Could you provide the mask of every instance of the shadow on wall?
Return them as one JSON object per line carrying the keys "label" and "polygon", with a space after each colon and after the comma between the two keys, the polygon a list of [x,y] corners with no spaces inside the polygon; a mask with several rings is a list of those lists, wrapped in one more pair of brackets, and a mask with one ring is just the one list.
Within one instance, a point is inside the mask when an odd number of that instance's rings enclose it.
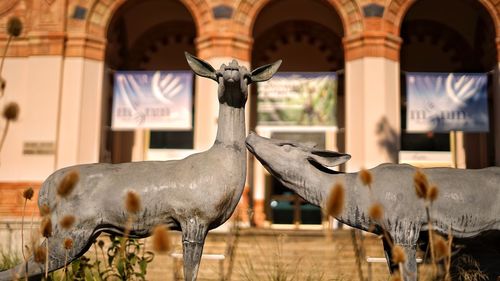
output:
{"label": "shadow on wall", "polygon": [[400,139],[398,134],[396,130],[392,127],[386,117],[382,117],[382,118],[377,124],[377,128],[376,133],[379,139],[378,144],[387,154],[389,156],[390,162],[394,163],[398,163],[398,152],[400,148]]}

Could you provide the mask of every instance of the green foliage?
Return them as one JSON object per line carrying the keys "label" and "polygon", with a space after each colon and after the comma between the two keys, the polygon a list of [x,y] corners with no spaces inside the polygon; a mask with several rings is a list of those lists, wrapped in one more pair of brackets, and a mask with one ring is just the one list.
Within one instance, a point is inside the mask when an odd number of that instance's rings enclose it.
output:
{"label": "green foliage", "polygon": [[68,281],[72,280],[79,281],[97,281],[120,280],[146,280],[147,268],[149,263],[153,262],[154,254],[150,251],[145,251],[145,240],[131,239],[111,236],[109,244],[107,248],[102,240],[96,241],[93,246],[94,250],[93,255],[90,250],[86,256],[82,256],[74,261],[65,269],[59,270],[50,274],[47,281],[56,280],[61,280]]}
{"label": "green foliage", "polygon": [[9,252],[5,252],[4,250],[0,248],[0,271],[6,270],[11,268],[21,263],[21,258],[16,255]]}

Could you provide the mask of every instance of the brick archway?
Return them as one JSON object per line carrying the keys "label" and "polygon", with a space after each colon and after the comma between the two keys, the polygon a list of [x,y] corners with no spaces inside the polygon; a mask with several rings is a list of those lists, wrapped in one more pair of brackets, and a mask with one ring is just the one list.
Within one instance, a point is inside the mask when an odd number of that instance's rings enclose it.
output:
{"label": "brick archway", "polygon": [[[344,32],[344,36],[347,36],[361,32],[363,28],[363,19],[361,10],[358,4],[355,0],[342,1],[338,0],[328,0],[327,2],[334,8],[342,22]],[[251,36],[252,34],[254,24],[257,17],[260,12],[271,0],[242,0],[236,8],[234,18],[235,22],[240,25],[240,32],[247,36]]]}
{"label": "brick archway", "polygon": [[[390,0],[386,7],[383,17],[389,25],[391,33],[395,35],[399,36],[402,23],[404,18],[411,7],[417,0]],[[491,0],[477,0],[486,9],[495,25],[496,35],[497,38],[500,38],[500,18],[498,15],[500,12],[500,6],[496,6]]]}
{"label": "brick archway", "polygon": [[[123,4],[127,2],[126,0],[97,0],[91,5],[86,28],[86,33],[93,36],[103,39],[105,39],[108,27],[114,14]],[[206,28],[208,23],[212,21],[212,17],[210,11],[210,7],[206,0],[177,0],[184,5],[191,14],[194,22],[197,28],[198,34],[202,34]]]}

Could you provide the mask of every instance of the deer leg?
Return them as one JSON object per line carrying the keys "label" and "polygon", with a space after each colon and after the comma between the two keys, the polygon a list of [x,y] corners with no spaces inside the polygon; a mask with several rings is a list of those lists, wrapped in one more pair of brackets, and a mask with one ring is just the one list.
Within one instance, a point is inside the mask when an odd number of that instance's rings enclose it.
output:
{"label": "deer leg", "polygon": [[405,251],[406,255],[406,260],[404,266],[404,281],[416,281],[417,279],[417,272],[416,251],[416,244],[411,244],[407,245],[401,245]]}
{"label": "deer leg", "polygon": [[384,235],[382,239],[383,243],[384,253],[387,263],[389,270],[391,274],[395,272],[398,268],[398,266],[393,263],[392,262],[392,256],[391,241],[388,241],[389,238]]}
{"label": "deer leg", "polygon": [[401,246],[404,250],[406,255],[406,259],[402,269],[404,274],[404,281],[417,281],[416,251],[417,247],[417,241],[419,236],[420,230],[420,226],[409,220],[400,220],[398,224],[394,224],[394,228],[390,229],[389,233],[393,240],[395,245]]}
{"label": "deer leg", "polygon": [[207,224],[198,222],[197,218],[190,218],[182,227],[183,256],[184,266],[184,281],[194,281],[196,280],[203,249],[205,238],[207,234],[208,230]]}

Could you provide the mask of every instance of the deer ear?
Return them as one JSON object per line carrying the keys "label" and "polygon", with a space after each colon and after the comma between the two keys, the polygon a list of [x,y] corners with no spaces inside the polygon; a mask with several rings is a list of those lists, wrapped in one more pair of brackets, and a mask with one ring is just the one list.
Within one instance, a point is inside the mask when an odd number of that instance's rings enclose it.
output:
{"label": "deer ear", "polygon": [[209,78],[217,82],[218,82],[216,72],[214,68],[208,63],[186,52],[185,51],[185,56],[190,67],[197,75],[204,77]]}
{"label": "deer ear", "polygon": [[274,63],[262,66],[255,69],[251,72],[250,79],[250,83],[255,82],[260,82],[269,80],[277,71],[279,68],[283,60],[279,60],[275,62]]}
{"label": "deer ear", "polygon": [[308,160],[316,163],[322,166],[327,167],[331,167],[340,165],[348,161],[351,157],[349,154],[345,154],[332,151],[324,150],[312,149],[308,158]]}

